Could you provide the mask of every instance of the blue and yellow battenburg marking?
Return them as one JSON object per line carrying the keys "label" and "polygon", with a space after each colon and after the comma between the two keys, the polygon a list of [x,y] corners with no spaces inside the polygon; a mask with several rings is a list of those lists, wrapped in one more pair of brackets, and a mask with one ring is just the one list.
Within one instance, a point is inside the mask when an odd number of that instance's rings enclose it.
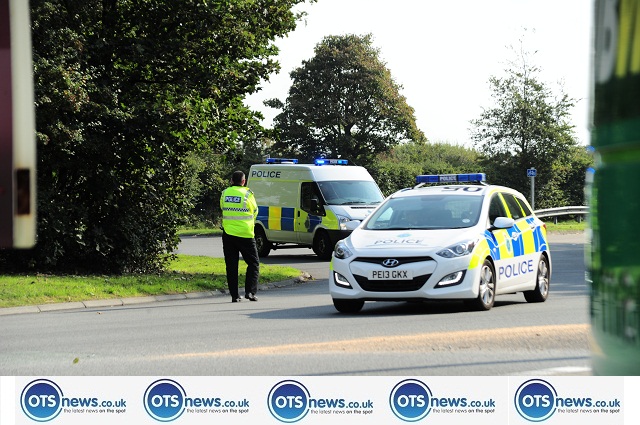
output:
{"label": "blue and yellow battenburg marking", "polygon": [[536,252],[541,252],[548,249],[545,227],[536,223],[536,219],[532,217],[517,221],[516,225],[503,231],[497,231],[493,233],[488,230],[484,231],[484,237],[480,240],[473,253],[469,268],[472,269],[476,267],[490,254],[493,259],[497,260],[517,257]]}
{"label": "blue and yellow battenburg marking", "polygon": [[[295,231],[295,208],[289,207],[265,206],[259,206],[257,220],[261,222],[267,229],[287,231]],[[319,216],[309,214],[305,220],[305,228],[307,232],[312,232],[322,222],[323,218]]]}

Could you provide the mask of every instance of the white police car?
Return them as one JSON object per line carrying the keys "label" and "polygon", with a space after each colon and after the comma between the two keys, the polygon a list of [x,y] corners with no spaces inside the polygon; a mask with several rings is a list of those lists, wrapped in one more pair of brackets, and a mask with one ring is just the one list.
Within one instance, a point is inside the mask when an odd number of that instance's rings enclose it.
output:
{"label": "white police car", "polygon": [[[329,281],[330,293],[335,307],[339,312],[352,313],[360,311],[366,301],[462,300],[477,310],[488,310],[493,307],[496,295],[523,292],[527,302],[544,302],[548,297],[551,272],[551,260],[544,223],[536,217],[522,193],[506,187],[485,184],[486,175],[470,174],[417,176],[417,186],[399,191],[389,197],[345,239],[337,243],[332,256]],[[424,183],[441,183],[435,186],[425,186]]]}

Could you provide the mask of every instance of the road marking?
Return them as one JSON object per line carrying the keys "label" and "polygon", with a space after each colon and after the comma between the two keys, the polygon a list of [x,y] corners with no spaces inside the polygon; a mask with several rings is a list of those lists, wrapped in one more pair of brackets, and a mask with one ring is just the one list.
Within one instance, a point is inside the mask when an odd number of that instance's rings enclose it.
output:
{"label": "road marking", "polygon": [[325,342],[277,345],[207,352],[174,354],[160,357],[160,359],[175,358],[257,356],[291,354],[301,354],[329,352],[358,353],[452,351],[471,349],[485,349],[489,345],[493,348],[536,351],[559,347],[581,345],[588,346],[588,339],[590,331],[590,324],[570,324],[565,325],[537,326],[429,333],[397,336],[384,336]]}
{"label": "road marking", "polygon": [[590,367],[569,366],[565,367],[561,367],[545,369],[528,371],[513,373],[510,375],[527,376],[556,376],[579,375],[592,375],[592,370]]}

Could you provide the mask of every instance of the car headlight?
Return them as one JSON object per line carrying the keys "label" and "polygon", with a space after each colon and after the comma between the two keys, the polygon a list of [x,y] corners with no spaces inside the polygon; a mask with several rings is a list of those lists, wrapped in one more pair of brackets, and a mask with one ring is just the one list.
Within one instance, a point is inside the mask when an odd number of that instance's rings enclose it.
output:
{"label": "car headlight", "polygon": [[335,245],[334,250],[334,257],[338,259],[346,259],[352,256],[353,254],[349,249],[346,244],[342,241],[340,241]]}
{"label": "car headlight", "polygon": [[436,253],[438,255],[445,258],[454,258],[463,256],[467,255],[471,253],[475,247],[477,240],[467,241],[458,243],[454,245],[448,247]]}

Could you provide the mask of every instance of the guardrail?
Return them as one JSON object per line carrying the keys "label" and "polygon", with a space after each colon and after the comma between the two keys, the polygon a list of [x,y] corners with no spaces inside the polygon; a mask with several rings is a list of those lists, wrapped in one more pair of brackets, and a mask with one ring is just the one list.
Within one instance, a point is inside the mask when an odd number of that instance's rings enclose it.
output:
{"label": "guardrail", "polygon": [[583,215],[589,214],[589,206],[567,206],[565,207],[561,207],[545,209],[538,210],[534,211],[537,217],[542,218],[549,217],[553,217],[556,224],[557,222],[557,217],[565,215],[579,215],[579,221],[581,221]]}

